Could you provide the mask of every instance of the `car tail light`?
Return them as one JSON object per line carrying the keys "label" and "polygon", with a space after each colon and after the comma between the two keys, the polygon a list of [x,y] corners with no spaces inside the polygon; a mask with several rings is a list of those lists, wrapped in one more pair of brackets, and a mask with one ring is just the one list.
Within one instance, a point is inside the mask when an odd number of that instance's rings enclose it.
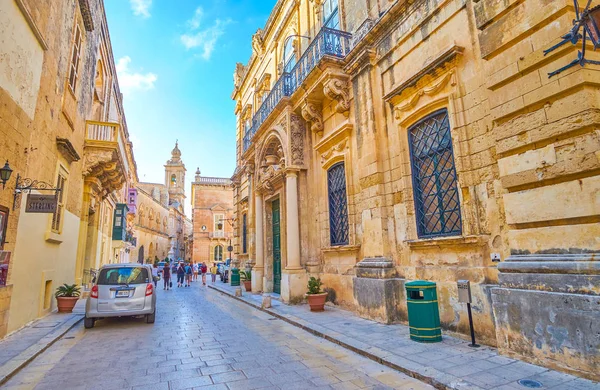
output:
{"label": "car tail light", "polygon": [[90,298],[98,298],[98,286],[96,285],[94,285],[91,290]]}
{"label": "car tail light", "polygon": [[152,283],[148,283],[146,288],[146,292],[145,295],[148,296],[149,296],[153,294],[153,285]]}

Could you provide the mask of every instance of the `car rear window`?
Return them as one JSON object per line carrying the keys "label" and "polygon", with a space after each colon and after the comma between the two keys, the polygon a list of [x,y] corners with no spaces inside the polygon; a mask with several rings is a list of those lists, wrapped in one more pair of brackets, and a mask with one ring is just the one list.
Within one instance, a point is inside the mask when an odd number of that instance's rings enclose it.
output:
{"label": "car rear window", "polygon": [[139,284],[149,283],[149,277],[147,269],[142,267],[126,267],[122,268],[110,268],[101,270],[99,275],[97,285],[116,285]]}

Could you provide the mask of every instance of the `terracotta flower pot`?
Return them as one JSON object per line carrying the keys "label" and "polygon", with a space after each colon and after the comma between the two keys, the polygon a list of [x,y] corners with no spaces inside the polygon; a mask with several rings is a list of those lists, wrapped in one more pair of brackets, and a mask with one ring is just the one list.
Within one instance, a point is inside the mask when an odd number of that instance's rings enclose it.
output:
{"label": "terracotta flower pot", "polygon": [[75,305],[79,299],[79,297],[57,297],[57,302],[58,312],[65,313],[71,313]]}
{"label": "terracotta flower pot", "polygon": [[251,292],[251,281],[243,281],[245,289],[247,292]]}
{"label": "terracotta flower pot", "polygon": [[307,294],[307,296],[308,302],[310,306],[310,310],[313,311],[317,312],[324,311],[324,306],[326,301],[327,293],[322,293],[318,294]]}

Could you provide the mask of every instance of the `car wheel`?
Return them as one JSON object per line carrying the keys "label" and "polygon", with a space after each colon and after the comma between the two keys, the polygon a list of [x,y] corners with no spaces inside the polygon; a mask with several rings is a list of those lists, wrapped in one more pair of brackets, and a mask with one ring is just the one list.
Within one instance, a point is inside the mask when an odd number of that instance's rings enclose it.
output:
{"label": "car wheel", "polygon": [[84,320],[84,326],[86,329],[90,329],[94,327],[95,321],[95,320],[96,319],[92,318],[85,317]]}
{"label": "car wheel", "polygon": [[146,317],[146,323],[153,323],[155,322],[156,308],[155,311],[151,314],[147,314]]}

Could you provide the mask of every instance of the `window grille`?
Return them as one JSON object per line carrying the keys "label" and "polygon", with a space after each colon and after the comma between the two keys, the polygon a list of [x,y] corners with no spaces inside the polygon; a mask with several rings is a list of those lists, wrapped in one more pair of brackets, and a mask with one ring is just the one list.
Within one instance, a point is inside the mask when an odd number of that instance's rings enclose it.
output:
{"label": "window grille", "polygon": [[415,205],[418,236],[422,238],[441,236],[460,235],[462,231],[462,226],[456,174],[453,155],[451,135],[447,110],[444,109],[431,114],[409,128],[409,136]]}
{"label": "window grille", "polygon": [[244,214],[242,220],[242,253],[247,253],[247,214]]}
{"label": "window grille", "polygon": [[332,246],[337,245],[347,245],[349,242],[349,230],[347,204],[346,184],[344,163],[337,163],[328,170],[328,184],[329,206],[330,228],[330,241]]}

